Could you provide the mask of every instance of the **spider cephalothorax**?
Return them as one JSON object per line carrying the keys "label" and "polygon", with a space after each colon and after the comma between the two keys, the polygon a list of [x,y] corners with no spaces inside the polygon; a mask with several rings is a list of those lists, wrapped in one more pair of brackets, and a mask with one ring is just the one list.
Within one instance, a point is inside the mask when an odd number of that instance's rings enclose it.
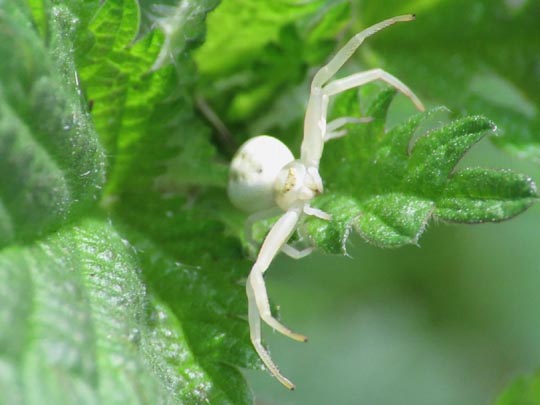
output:
{"label": "spider cephalothorax", "polygon": [[280,170],[274,184],[274,194],[275,202],[281,209],[286,210],[298,204],[306,204],[323,191],[323,184],[317,168],[306,166],[301,160],[296,160],[289,163]]}
{"label": "spider cephalothorax", "polygon": [[263,242],[246,283],[248,302],[248,314],[251,339],[255,349],[270,372],[287,388],[294,389],[294,385],[282,375],[261,342],[261,319],[274,329],[291,338],[300,341],[307,341],[306,337],[291,331],[272,316],[263,276],[275,256],[281,251],[294,258],[300,258],[310,253],[314,248],[298,250],[287,242],[295,231],[302,216],[309,215],[331,221],[331,215],[310,206],[311,199],[323,192],[323,184],[318,170],[325,142],[345,135],[344,124],[367,122],[370,118],[342,117],[328,123],[326,117],[329,97],[376,80],[382,80],[408,96],[419,110],[424,111],[422,103],[410,89],[398,79],[380,68],[356,73],[340,79],[330,81],[334,74],[340,69],[367,37],[397,22],[414,20],[414,15],[405,15],[388,19],[372,26],[357,34],[324,66],[314,76],[304,122],[304,134],[300,158],[296,160],[291,152],[281,141],[265,135],[252,138],[242,145],[232,160],[228,188],[228,193],[232,203],[239,208],[251,214],[246,222],[246,233],[249,244],[255,244],[251,235],[251,228],[254,222],[280,214],[282,215],[272,227]]}

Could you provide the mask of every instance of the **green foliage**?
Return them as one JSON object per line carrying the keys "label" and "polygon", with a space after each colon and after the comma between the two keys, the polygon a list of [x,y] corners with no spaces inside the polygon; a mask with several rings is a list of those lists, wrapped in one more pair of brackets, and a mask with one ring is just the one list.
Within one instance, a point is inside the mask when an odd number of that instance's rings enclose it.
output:
{"label": "green foliage", "polygon": [[[92,402],[123,403],[201,403],[250,403],[250,396],[245,382],[234,365],[253,366],[254,356],[248,342],[243,289],[238,282],[246,271],[237,241],[226,237],[214,191],[199,191],[193,187],[224,182],[226,167],[213,161],[215,153],[208,140],[208,132],[194,115],[189,93],[196,76],[187,52],[200,42],[205,14],[216,2],[190,2],[184,10],[193,25],[187,26],[191,40],[181,48],[159,31],[152,31],[136,42],[141,14],[135,1],[79,2],[70,4],[32,3],[32,8],[20,3],[4,3],[1,14],[2,58],[11,62],[1,64],[2,212],[2,241],[5,246],[0,255],[1,298],[0,325],[0,403],[69,403]],[[157,71],[151,71],[165,46],[174,46],[179,55]],[[184,175],[175,177],[177,189],[166,190],[168,167]],[[183,25],[174,24],[176,36]],[[208,234],[223,235],[214,240]]]}
{"label": "green foliage", "polygon": [[[243,281],[249,267],[240,242],[242,216],[233,210],[225,196],[227,168],[223,144],[215,147],[210,129],[195,112],[193,98],[197,75],[191,52],[203,42],[206,15],[217,6],[218,0],[139,1],[131,0],[86,1],[8,0],[0,4],[0,249],[0,403],[251,403],[251,393],[237,367],[261,367],[249,342]],[[414,116],[387,131],[385,123],[393,92],[381,91],[361,112],[375,118],[370,124],[350,126],[348,137],[329,143],[321,167],[327,191],[315,204],[333,214],[331,223],[310,218],[302,232],[326,251],[342,252],[352,227],[377,246],[395,246],[417,242],[431,216],[446,221],[472,223],[505,220],[525,210],[536,197],[534,185],[526,175],[475,168],[455,169],[457,163],[472,145],[493,130],[494,124],[486,118],[474,116],[430,126],[440,109]],[[291,130],[287,138],[298,145],[309,67],[321,63],[335,46],[335,39],[349,22],[352,8],[344,1],[289,2],[227,0],[211,17],[207,43],[195,57],[201,69],[200,89],[237,130],[246,130],[245,120],[253,120],[255,126]],[[358,115],[358,100],[354,92],[337,100],[333,115]],[[302,97],[292,109],[290,103],[299,88]],[[234,138],[239,142],[247,136],[246,131]]]}
{"label": "green foliage", "polygon": [[[291,98],[291,89],[302,82],[310,66],[321,64],[333,50],[335,46],[335,38],[343,29],[350,17],[350,5],[347,1],[319,0],[292,5],[288,0],[253,2],[242,0],[228,1],[209,17],[209,39],[195,55],[201,73],[200,90],[210,102],[213,107],[217,109],[230,125],[251,122],[259,116],[266,116],[268,112],[268,104],[273,102],[277,97]],[[293,114],[292,119],[299,119],[302,109],[301,105],[289,111],[287,115]],[[283,113],[278,115],[283,119]]]}

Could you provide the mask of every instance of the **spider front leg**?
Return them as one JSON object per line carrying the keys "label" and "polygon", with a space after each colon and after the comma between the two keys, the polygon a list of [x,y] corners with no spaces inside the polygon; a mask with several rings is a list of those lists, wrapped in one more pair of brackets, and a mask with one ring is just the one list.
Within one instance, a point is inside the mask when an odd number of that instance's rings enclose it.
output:
{"label": "spider front leg", "polygon": [[[245,227],[244,231],[248,248],[250,253],[258,248],[258,243],[253,236],[253,226],[258,222],[278,215],[283,212],[280,208],[276,207],[262,211],[249,215],[245,222]],[[307,256],[312,253],[314,249],[313,247],[309,247],[302,249],[298,249],[288,244],[284,244],[281,249],[282,252],[294,259],[300,259]],[[328,220],[332,218],[329,215],[319,210],[311,208],[313,210],[320,211],[319,217]],[[303,212],[309,215],[309,207],[305,207]]]}
{"label": "spider front leg", "polygon": [[338,94],[350,89],[361,86],[373,81],[380,80],[385,82],[401,92],[411,100],[418,110],[422,111],[426,110],[422,103],[412,90],[397,78],[389,73],[379,68],[353,74],[344,78],[335,80],[326,85],[322,88],[323,94],[329,97],[330,96]]}
{"label": "spider front leg", "polygon": [[276,216],[283,211],[277,207],[272,207],[272,208],[254,213],[248,216],[245,222],[244,227],[244,232],[246,240],[248,246],[249,254],[255,256],[254,252],[258,247],[258,243],[253,236],[253,228],[256,223],[263,220]]}
{"label": "spider front leg", "polygon": [[379,68],[357,73],[346,77],[332,81],[320,88],[312,88],[312,92],[306,113],[305,124],[305,134],[301,154],[303,160],[310,166],[318,167],[325,141],[346,135],[346,131],[337,129],[348,123],[354,122],[351,117],[345,117],[337,119],[327,124],[326,119],[327,108],[330,97],[356,87],[360,87],[368,83],[379,80],[383,81],[400,91],[411,100],[418,110],[424,111],[425,108],[420,100],[412,90],[397,78],[389,73]]}
{"label": "spider front leg", "polygon": [[288,256],[292,258],[297,260],[305,257],[309,255],[314,251],[314,247],[309,247],[302,249],[298,249],[295,247],[288,244],[285,244],[282,248],[282,252],[286,254]]}
{"label": "spider front leg", "polygon": [[255,293],[252,287],[249,278],[246,287],[248,302],[248,318],[250,330],[250,335],[251,341],[257,353],[270,373],[276,377],[280,383],[284,385],[288,389],[292,390],[296,387],[292,382],[282,375],[278,368],[272,360],[270,355],[262,344],[261,337],[261,325],[258,307],[257,308]]}
{"label": "spider front leg", "polygon": [[294,231],[302,213],[302,207],[291,208],[291,209],[284,213],[280,219],[274,224],[263,243],[256,261],[252,268],[246,283],[246,289],[248,300],[248,314],[250,329],[250,334],[252,343],[263,362],[271,373],[285,386],[290,389],[294,389],[294,385],[280,373],[277,367],[273,362],[269,354],[262,345],[261,340],[261,326],[260,319],[279,332],[295,340],[303,342],[307,341],[307,337],[292,331],[272,316],[266,288],[263,276],[265,272],[274,258],[288,241]]}
{"label": "spider front leg", "polygon": [[[313,246],[302,249],[298,249],[288,244],[282,245],[281,251],[290,257],[294,259],[300,259],[305,257],[311,254],[315,249]],[[326,212],[319,209],[311,207],[311,206],[306,204],[303,209],[304,214],[317,217],[318,218],[329,221],[332,219],[332,216]]]}
{"label": "spider front leg", "polygon": [[283,214],[281,218],[274,224],[264,241],[262,245],[256,261],[253,266],[249,275],[247,284],[247,288],[252,290],[255,301],[261,318],[270,326],[286,336],[298,341],[307,341],[306,337],[291,331],[272,316],[263,275],[272,261],[289,239],[294,231],[302,213],[301,208],[293,208]]}
{"label": "spider front leg", "polygon": [[307,166],[318,167],[321,159],[325,141],[345,135],[345,132],[328,129],[326,119],[329,97],[351,88],[360,86],[374,80],[384,80],[408,96],[420,110],[424,110],[423,105],[412,91],[395,77],[379,69],[359,73],[333,82],[327,85],[328,81],[332,78],[351,57],[365,39],[379,31],[396,23],[415,20],[415,15],[402,15],[385,20],[360,32],[350,39],[337,53],[332,59],[315,74],[311,84],[311,92],[304,120],[304,137],[301,147],[301,159]]}

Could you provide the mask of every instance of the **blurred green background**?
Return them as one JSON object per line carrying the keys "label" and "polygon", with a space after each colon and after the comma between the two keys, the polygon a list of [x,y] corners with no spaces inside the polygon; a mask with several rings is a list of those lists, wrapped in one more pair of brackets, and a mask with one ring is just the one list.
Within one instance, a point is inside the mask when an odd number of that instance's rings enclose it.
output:
{"label": "blurred green background", "polygon": [[[420,246],[388,250],[372,247],[356,236],[351,239],[350,258],[314,254],[300,261],[280,257],[267,274],[267,283],[273,301],[281,307],[282,320],[294,329],[309,336],[310,340],[306,345],[293,342],[266,328],[265,337],[274,358],[284,373],[298,385],[294,393],[287,391],[265,372],[247,372],[258,404],[410,404],[467,405],[492,403],[513,377],[538,370],[540,363],[540,248],[538,238],[540,227],[540,206],[536,205],[509,222],[471,226],[431,224],[420,241]],[[511,167],[530,174],[539,182],[538,167],[517,161],[485,141],[475,147],[464,164],[471,162],[497,167]]]}

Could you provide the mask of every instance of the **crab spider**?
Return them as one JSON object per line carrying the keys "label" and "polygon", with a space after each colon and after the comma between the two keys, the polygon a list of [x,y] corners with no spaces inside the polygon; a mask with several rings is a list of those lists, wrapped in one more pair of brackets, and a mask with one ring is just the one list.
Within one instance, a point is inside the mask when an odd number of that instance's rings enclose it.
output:
{"label": "crab spider", "polygon": [[325,141],[346,135],[344,124],[365,122],[366,118],[341,117],[327,124],[327,108],[330,97],[373,81],[381,80],[394,87],[408,97],[421,112],[425,108],[415,94],[400,80],[380,68],[356,73],[337,80],[329,81],[352,55],[367,37],[395,23],[414,20],[414,15],[405,15],[388,19],[372,26],[357,34],[324,66],[313,77],[304,123],[304,137],[302,142],[300,159],[295,160],[293,154],[281,141],[265,135],[252,138],[242,145],[232,160],[228,188],[229,199],[237,207],[251,214],[246,222],[247,241],[252,245],[251,227],[257,221],[282,213],[265,238],[246,282],[246,289],[248,300],[248,316],[251,340],[256,351],[269,371],[288,389],[295,389],[294,384],[282,375],[261,342],[261,320],[284,335],[301,342],[307,341],[307,337],[292,331],[272,316],[263,276],[276,255],[281,251],[294,258],[305,257],[313,248],[298,250],[287,242],[295,231],[302,216],[309,215],[331,221],[329,214],[310,206],[311,199],[323,192],[323,183],[318,169]]}

